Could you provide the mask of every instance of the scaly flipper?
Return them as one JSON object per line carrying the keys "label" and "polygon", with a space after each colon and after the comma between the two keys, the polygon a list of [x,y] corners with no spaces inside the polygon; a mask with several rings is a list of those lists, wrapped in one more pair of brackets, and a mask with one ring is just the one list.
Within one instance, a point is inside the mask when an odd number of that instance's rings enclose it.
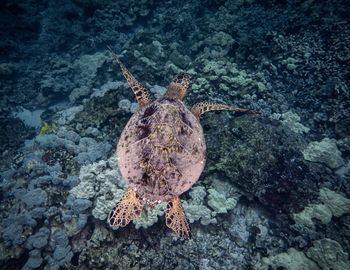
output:
{"label": "scaly flipper", "polygon": [[182,100],[186,94],[188,88],[191,80],[191,75],[190,75],[186,73],[179,73],[174,77],[172,81],[167,88],[167,92],[166,90],[165,96],[168,96],[176,98],[180,100]]}
{"label": "scaly flipper", "polygon": [[116,55],[116,54],[111,51],[113,59],[118,63],[121,69],[124,76],[128,82],[129,86],[131,87],[133,92],[140,107],[142,107],[150,103],[152,100],[148,90],[140,83],[136,80],[134,76],[128,71],[124,64],[120,61]]}
{"label": "scaly flipper", "polygon": [[117,206],[113,208],[108,217],[108,223],[113,229],[117,229],[119,227],[123,227],[127,225],[130,221],[139,217],[142,211],[143,206],[140,199],[136,193],[133,189],[129,187],[122,197]]}
{"label": "scaly flipper", "polygon": [[207,102],[200,102],[196,104],[191,108],[191,112],[198,118],[204,113],[209,111],[224,110],[228,110],[236,112],[246,113],[259,114],[259,112],[252,110],[248,109],[244,109],[224,104],[213,103]]}
{"label": "scaly flipper", "polygon": [[180,199],[176,197],[170,201],[167,206],[166,213],[166,225],[171,229],[179,236],[185,239],[191,239],[191,233],[189,225],[182,207]]}

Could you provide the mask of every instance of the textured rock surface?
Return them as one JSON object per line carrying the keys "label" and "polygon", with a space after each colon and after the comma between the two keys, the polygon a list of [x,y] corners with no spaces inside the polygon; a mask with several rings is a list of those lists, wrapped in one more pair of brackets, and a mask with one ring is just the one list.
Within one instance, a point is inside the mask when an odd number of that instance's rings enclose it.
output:
{"label": "textured rock surface", "polygon": [[22,108],[21,108],[19,112],[15,112],[14,115],[14,117],[16,117],[20,119],[27,127],[38,128],[42,125],[41,117],[40,117],[43,111],[44,110],[40,110],[30,111],[26,109]]}
{"label": "textured rock surface", "polygon": [[35,234],[30,236],[27,241],[26,244],[26,248],[30,249],[35,248],[39,249],[45,247],[48,243],[48,238],[50,234],[50,230],[48,228],[42,227],[44,228],[40,228],[38,232]]}
{"label": "textured rock surface", "polygon": [[[286,251],[288,252],[283,253],[273,256],[271,256],[267,258],[263,258],[263,262],[266,264],[271,266],[275,268],[282,267],[288,270],[296,270],[303,269],[318,270],[320,269],[315,262],[314,262],[306,257],[304,253],[296,250],[293,248],[291,248]],[[267,267],[264,269],[268,269]]]}
{"label": "textured rock surface", "polygon": [[30,252],[29,253],[29,257],[26,263],[23,267],[22,269],[25,270],[34,269],[38,269],[41,265],[43,261],[39,250],[34,250]]}
{"label": "textured rock surface", "polygon": [[330,239],[324,238],[325,239],[318,240],[313,242],[313,246],[307,250],[307,256],[313,260],[318,264],[321,269],[336,269],[343,270],[350,269],[350,262],[348,259],[348,254],[344,252],[340,244],[335,241]]}
{"label": "textured rock surface", "polygon": [[324,239],[317,240],[313,242],[313,246],[308,249],[306,253],[301,252],[296,250],[292,248],[287,250],[287,252],[282,253],[263,258],[263,265],[260,265],[261,269],[268,269],[267,266],[278,267],[283,267],[289,270],[306,269],[312,269],[316,270],[321,269],[337,269],[341,270],[350,269],[350,262],[348,259],[348,254],[344,252],[340,244],[332,239],[322,238]]}
{"label": "textured rock surface", "polygon": [[270,211],[280,211],[282,208],[288,211],[292,208],[300,209],[306,203],[316,195],[317,183],[321,183],[324,180],[312,172],[306,163],[302,159],[299,147],[304,144],[303,140],[287,130],[275,122],[258,116],[242,116],[242,117],[226,120],[225,131],[219,129],[217,123],[218,119],[214,120],[211,117],[209,123],[204,120],[204,125],[210,125],[214,130],[211,136],[207,138],[208,148],[208,153],[213,153],[208,158],[208,171],[218,171],[226,176],[230,182],[254,197],[258,198],[260,202],[270,207]]}

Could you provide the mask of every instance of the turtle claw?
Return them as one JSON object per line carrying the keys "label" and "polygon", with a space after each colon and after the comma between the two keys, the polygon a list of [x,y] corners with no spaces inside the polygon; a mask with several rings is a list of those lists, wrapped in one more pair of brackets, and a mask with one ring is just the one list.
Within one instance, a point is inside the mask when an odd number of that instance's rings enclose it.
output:
{"label": "turtle claw", "polygon": [[171,229],[179,236],[187,240],[191,239],[192,238],[190,228],[184,212],[179,198],[177,196],[176,198],[169,202],[167,206],[166,213],[166,225]]}
{"label": "turtle claw", "polygon": [[124,194],[119,202],[116,207],[113,208],[108,217],[108,223],[114,230],[120,227],[124,227],[129,224],[131,220],[138,218],[141,214],[143,205],[142,205],[141,201],[136,193],[132,188],[128,188],[128,190]]}

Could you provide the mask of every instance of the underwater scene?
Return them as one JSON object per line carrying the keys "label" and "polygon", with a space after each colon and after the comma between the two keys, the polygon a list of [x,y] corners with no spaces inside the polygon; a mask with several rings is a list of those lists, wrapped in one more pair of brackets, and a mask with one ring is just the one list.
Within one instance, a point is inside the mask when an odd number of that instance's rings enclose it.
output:
{"label": "underwater scene", "polygon": [[0,270],[35,269],[183,270],[350,270],[350,2],[346,0],[194,0],[188,1],[122,0],[2,0],[0,4],[0,153]]}

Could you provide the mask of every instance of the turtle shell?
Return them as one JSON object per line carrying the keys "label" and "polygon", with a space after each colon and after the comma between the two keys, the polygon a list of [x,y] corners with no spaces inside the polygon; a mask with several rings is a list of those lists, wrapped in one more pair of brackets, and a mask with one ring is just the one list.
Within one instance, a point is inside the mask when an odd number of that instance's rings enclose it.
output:
{"label": "turtle shell", "polygon": [[180,100],[168,97],[163,97],[141,108],[132,116],[124,129],[118,142],[117,153],[118,164],[122,175],[129,185],[134,188],[138,195],[147,202],[151,204],[161,201],[167,201],[181,194],[191,188],[193,184],[197,181],[205,165],[205,153],[206,147],[202,128],[197,118],[185,106]]}

